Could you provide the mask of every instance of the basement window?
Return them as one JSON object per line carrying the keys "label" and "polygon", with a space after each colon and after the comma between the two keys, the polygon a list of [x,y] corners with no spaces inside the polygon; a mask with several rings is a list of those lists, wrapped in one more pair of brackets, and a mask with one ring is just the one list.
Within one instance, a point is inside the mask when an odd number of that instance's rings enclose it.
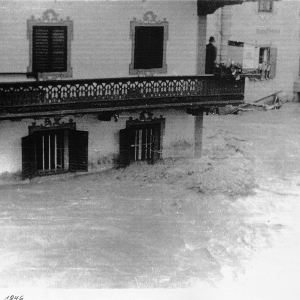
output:
{"label": "basement window", "polygon": [[153,121],[148,122],[128,121],[126,129],[120,130],[120,166],[124,167],[128,165],[133,162],[142,161],[146,161],[153,164],[162,157],[162,138],[164,129],[165,119],[161,118]]}
{"label": "basement window", "polygon": [[80,131],[68,128],[62,129],[47,129],[35,131],[22,138],[22,178],[25,179],[40,175],[48,175],[71,171],[88,171],[88,132],[84,131]]}

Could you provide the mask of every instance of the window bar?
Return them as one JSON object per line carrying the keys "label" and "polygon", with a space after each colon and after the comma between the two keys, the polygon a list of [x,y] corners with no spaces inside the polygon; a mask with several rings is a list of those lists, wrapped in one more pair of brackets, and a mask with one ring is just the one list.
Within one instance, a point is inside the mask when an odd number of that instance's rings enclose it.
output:
{"label": "window bar", "polygon": [[50,133],[49,136],[49,170],[51,170],[51,146],[50,142],[51,138]]}
{"label": "window bar", "polygon": [[137,158],[137,132],[135,129],[135,134],[134,149],[134,159],[136,162]]}
{"label": "window bar", "polygon": [[145,149],[145,160],[149,159],[148,158],[148,138],[147,140],[148,136],[148,130],[146,127],[145,138],[145,147],[144,145]]}
{"label": "window bar", "polygon": [[55,133],[54,138],[54,157],[55,171],[57,168],[57,136]]}
{"label": "window bar", "polygon": [[63,157],[63,144],[62,140],[63,140],[61,136],[60,139],[60,168],[62,169],[64,168]]}
{"label": "window bar", "polygon": [[45,148],[45,142],[44,135],[42,135],[42,157],[43,171],[45,170],[45,152],[44,154]]}
{"label": "window bar", "polygon": [[153,130],[151,127],[149,137],[149,159],[151,159],[153,154],[152,152],[153,150]]}
{"label": "window bar", "polygon": [[139,136],[139,142],[138,155],[138,159],[141,160],[142,158],[142,129],[140,130],[138,130]]}

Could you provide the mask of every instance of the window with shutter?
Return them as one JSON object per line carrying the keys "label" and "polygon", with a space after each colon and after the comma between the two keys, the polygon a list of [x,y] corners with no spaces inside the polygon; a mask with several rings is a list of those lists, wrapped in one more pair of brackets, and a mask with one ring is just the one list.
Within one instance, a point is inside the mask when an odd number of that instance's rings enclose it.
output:
{"label": "window with shutter", "polygon": [[32,57],[33,67],[32,65],[33,72],[67,72],[67,26],[33,26],[33,48]]}
{"label": "window with shutter", "polygon": [[261,74],[261,78],[266,79],[271,79],[275,78],[276,74],[277,51],[277,48],[266,46],[264,46],[259,48],[259,69]]}
{"label": "window with shutter", "polygon": [[37,74],[38,78],[45,78],[49,77],[53,78],[60,77],[72,77],[71,58],[71,41],[73,38],[73,22],[69,20],[58,19],[58,15],[51,8],[50,10],[45,11],[42,18],[36,19],[33,17],[29,20],[27,22],[29,45],[29,63],[28,72]]}
{"label": "window with shutter", "polygon": [[150,163],[154,163],[163,156],[161,155],[162,145],[162,135],[165,119],[162,118],[157,121],[150,121],[145,124],[145,122],[133,121],[127,121],[127,128],[120,131],[120,167],[125,167],[131,163],[129,162],[140,161],[147,161]]}
{"label": "window with shutter", "polygon": [[39,131],[35,131],[27,136],[22,138],[22,175],[23,179],[32,177],[36,175],[47,175],[70,171],[88,171],[88,132],[84,131],[78,131],[75,129],[52,129],[47,128]]}
{"label": "window with shutter", "polygon": [[134,69],[158,69],[163,67],[163,55],[164,33],[164,28],[161,26],[153,26],[149,27],[141,26],[135,28],[135,38],[134,61]]}
{"label": "window with shutter", "polygon": [[160,21],[156,20],[156,15],[152,12],[147,12],[144,16],[142,21],[135,20],[130,22],[131,29],[132,49],[132,60],[129,69],[129,73],[133,75],[138,74],[144,74],[144,75],[156,73],[167,73],[166,54],[166,48],[168,36],[168,21]]}

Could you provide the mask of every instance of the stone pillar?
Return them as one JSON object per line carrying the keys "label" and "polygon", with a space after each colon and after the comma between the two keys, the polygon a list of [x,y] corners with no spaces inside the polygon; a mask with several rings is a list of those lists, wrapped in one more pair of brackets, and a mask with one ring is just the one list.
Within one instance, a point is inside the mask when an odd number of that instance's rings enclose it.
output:
{"label": "stone pillar", "polygon": [[[204,16],[199,16],[198,19],[198,34],[197,57],[197,75],[204,75],[205,73],[206,50],[206,44],[207,22],[207,17],[206,15]],[[194,118],[194,156],[195,158],[199,158],[201,157],[202,149],[202,142],[203,120],[203,112],[197,112],[197,114]]]}
{"label": "stone pillar", "polygon": [[194,117],[194,139],[195,143],[194,148],[194,157],[196,158],[200,158],[202,153],[202,148],[203,130],[203,112],[199,112],[197,116]]}
{"label": "stone pillar", "polygon": [[206,50],[206,41],[207,21],[207,17],[206,15],[204,16],[199,16],[198,19],[198,36],[197,55],[197,75],[201,75],[205,74],[205,70]]}
{"label": "stone pillar", "polygon": [[230,57],[228,55],[228,40],[230,39],[231,35],[231,28],[232,24],[231,20],[233,15],[233,8],[231,5],[227,5],[222,8],[221,15],[221,35],[220,56],[220,62],[222,63],[226,63]]}

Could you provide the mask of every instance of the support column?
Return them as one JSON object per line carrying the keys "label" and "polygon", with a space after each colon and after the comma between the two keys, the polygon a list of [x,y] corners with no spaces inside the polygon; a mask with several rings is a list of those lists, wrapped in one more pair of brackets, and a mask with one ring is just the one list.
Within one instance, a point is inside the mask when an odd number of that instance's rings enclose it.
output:
{"label": "support column", "polygon": [[196,158],[200,158],[202,153],[202,148],[203,130],[203,112],[199,112],[197,116],[194,117],[194,142],[195,140],[194,149],[194,157]]}
{"label": "support column", "polygon": [[230,57],[228,57],[228,40],[230,39],[231,35],[231,28],[232,24],[231,20],[233,15],[233,8],[231,5],[227,5],[222,8],[221,17],[221,35],[220,56],[220,62],[223,63],[227,63],[227,62]]}
{"label": "support column", "polygon": [[199,16],[198,19],[198,36],[197,55],[197,75],[201,75],[205,74],[205,70],[206,50],[206,41],[207,21],[207,16],[205,15],[203,16]]}

